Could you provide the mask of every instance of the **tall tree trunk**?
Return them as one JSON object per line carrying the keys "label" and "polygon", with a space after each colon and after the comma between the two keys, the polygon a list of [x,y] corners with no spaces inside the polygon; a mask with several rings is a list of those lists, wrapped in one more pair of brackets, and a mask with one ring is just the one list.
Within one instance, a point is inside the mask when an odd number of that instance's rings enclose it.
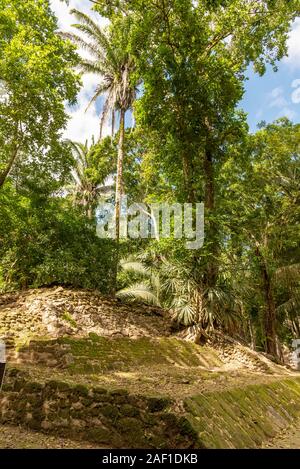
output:
{"label": "tall tree trunk", "polygon": [[278,351],[277,343],[276,328],[276,310],[272,287],[271,279],[263,256],[260,251],[259,246],[256,246],[256,255],[259,260],[260,270],[261,274],[263,291],[265,300],[265,307],[263,319],[263,325],[265,337],[265,352],[275,357],[280,359]]}
{"label": "tall tree trunk", "polygon": [[121,108],[120,115],[119,137],[118,148],[117,173],[115,203],[115,228],[116,250],[115,269],[114,278],[113,295],[116,291],[117,280],[119,257],[119,250],[120,228],[120,223],[121,205],[123,182],[123,163],[125,150],[124,146],[125,138],[125,110]]}
{"label": "tall tree trunk", "polygon": [[4,184],[6,179],[8,176],[15,161],[17,157],[19,147],[15,144],[14,144],[12,149],[11,156],[5,169],[4,170],[0,175],[0,189],[2,188]]}
{"label": "tall tree trunk", "polygon": [[194,203],[196,202],[196,198],[195,191],[193,186],[192,175],[191,177],[192,172],[191,163],[187,155],[183,150],[182,157],[183,174],[184,184],[184,189],[189,203]]}
{"label": "tall tree trunk", "polygon": [[256,350],[256,343],[255,334],[252,323],[250,319],[249,318],[247,322],[248,328],[250,339],[250,345],[253,350]]}
{"label": "tall tree trunk", "polygon": [[266,339],[266,351],[267,353],[279,358],[278,355],[276,339],[276,321],[275,304],[271,285],[270,278],[268,274],[267,270],[264,265],[262,269],[263,281],[266,306],[264,318],[264,328]]}
{"label": "tall tree trunk", "polygon": [[117,172],[116,189],[116,198],[115,213],[116,235],[116,239],[118,243],[120,236],[120,220],[121,204],[123,181],[123,168],[124,152],[125,130],[125,111],[123,108],[120,112],[120,128],[119,132],[120,132],[119,138],[118,149]]}
{"label": "tall tree trunk", "polygon": [[184,115],[186,107],[186,102],[179,97],[176,107],[176,112],[177,134],[179,142],[181,142],[182,145],[180,153],[181,155],[182,166],[185,197],[187,202],[192,203],[196,203],[196,194],[195,188],[193,182],[193,178],[192,157],[191,159],[192,153],[191,146],[186,134],[186,130],[184,120]]}
{"label": "tall tree trunk", "polygon": [[213,287],[216,285],[218,274],[218,263],[216,259],[219,253],[218,232],[218,228],[215,221],[209,218],[214,214],[215,208],[215,188],[214,173],[212,153],[211,149],[207,147],[204,154],[203,166],[203,170],[205,182],[204,203],[206,214],[206,220],[207,224],[206,229],[206,236],[211,245],[211,254],[206,268],[205,277],[205,287]]}
{"label": "tall tree trunk", "polygon": [[113,141],[115,130],[115,111],[113,108],[112,113],[112,124],[111,131],[112,143]]}
{"label": "tall tree trunk", "polygon": [[214,210],[215,206],[215,199],[214,176],[214,171],[212,157],[212,152],[208,147],[205,152],[204,157],[203,167],[205,179],[205,190],[204,199],[205,207],[210,211]]}

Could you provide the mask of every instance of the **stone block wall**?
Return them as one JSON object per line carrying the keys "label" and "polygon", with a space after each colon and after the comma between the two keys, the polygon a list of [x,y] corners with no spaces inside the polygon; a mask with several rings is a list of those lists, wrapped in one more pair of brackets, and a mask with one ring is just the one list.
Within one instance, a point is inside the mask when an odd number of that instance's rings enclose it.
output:
{"label": "stone block wall", "polygon": [[248,386],[220,392],[213,392],[194,395],[180,401],[175,401],[165,397],[142,396],[129,394],[126,390],[117,390],[81,385],[73,385],[61,381],[51,380],[43,383],[32,380],[24,371],[14,368],[8,370],[3,391],[0,395],[0,422],[7,424],[20,424],[36,430],[94,442],[113,448],[253,448],[261,446],[283,429],[294,423],[300,417],[300,379],[295,377],[266,384]]}
{"label": "stone block wall", "polygon": [[171,411],[171,399],[160,397],[134,396],[129,394],[126,390],[108,390],[104,388],[75,385],[53,380],[42,383],[29,380],[25,372],[15,369],[11,369],[7,372],[5,385],[0,396],[0,422],[8,424],[21,424],[35,430],[53,433],[73,438],[91,441],[114,448],[164,448],[168,447],[181,448],[186,448],[198,446],[196,434],[185,417],[176,415]]}

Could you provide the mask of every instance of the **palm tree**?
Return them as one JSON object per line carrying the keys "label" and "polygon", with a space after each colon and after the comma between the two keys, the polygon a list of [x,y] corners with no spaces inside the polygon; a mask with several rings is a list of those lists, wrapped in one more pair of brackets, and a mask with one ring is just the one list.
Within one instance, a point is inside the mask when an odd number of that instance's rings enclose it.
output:
{"label": "palm tree", "polygon": [[236,331],[240,315],[240,307],[231,294],[226,284],[207,289],[199,287],[199,281],[191,274],[190,269],[177,262],[168,260],[163,256],[156,257],[155,253],[147,253],[136,258],[130,258],[121,262],[121,266],[124,271],[134,274],[140,281],[129,282],[129,286],[117,292],[117,296],[132,301],[141,301],[156,306],[161,306],[172,311],[174,319],[188,328],[187,333],[197,339],[208,332],[217,328],[221,328],[227,332]]}
{"label": "palm tree", "polygon": [[119,135],[117,169],[115,211],[115,236],[118,244],[120,235],[120,216],[121,200],[123,189],[123,169],[125,134],[125,115],[128,110],[132,109],[133,103],[136,97],[136,87],[132,82],[132,73],[135,69],[135,65],[131,56],[126,52],[125,41],[121,41],[121,45],[115,43],[113,39],[113,34],[103,29],[93,20],[87,15],[75,9],[70,11],[80,23],[73,25],[85,37],[72,33],[67,33],[63,35],[70,39],[91,55],[91,59],[81,59],[81,68],[83,72],[97,74],[99,77],[99,84],[96,89],[94,94],[90,101],[89,106],[105,93],[106,96],[100,121],[100,140],[102,137],[103,125],[111,114],[112,120],[112,136],[114,132],[115,111],[119,111]]}
{"label": "palm tree", "polygon": [[108,174],[100,171],[98,158],[95,159],[95,152],[99,154],[100,149],[97,151],[94,138],[90,147],[87,140],[83,145],[82,143],[69,141],[68,142],[71,147],[74,159],[74,167],[71,174],[72,178],[72,183],[66,188],[73,198],[74,205],[82,206],[88,218],[92,219],[95,207],[96,207],[99,196],[108,193],[113,188],[110,186],[104,186],[105,180]]}
{"label": "palm tree", "polygon": [[128,258],[130,259],[121,260],[121,266],[122,270],[139,278],[140,280],[132,283],[128,286],[117,292],[116,296],[122,299],[126,299],[130,301],[138,301],[160,307],[162,306],[162,288],[159,275],[152,269],[148,267],[137,259],[133,258]]}

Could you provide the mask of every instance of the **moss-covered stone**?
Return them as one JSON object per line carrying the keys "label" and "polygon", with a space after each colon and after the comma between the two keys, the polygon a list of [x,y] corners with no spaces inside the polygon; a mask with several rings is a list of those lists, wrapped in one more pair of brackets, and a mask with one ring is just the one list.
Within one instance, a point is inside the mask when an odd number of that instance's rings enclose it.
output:
{"label": "moss-covered stone", "polygon": [[91,441],[93,441],[97,443],[111,443],[112,436],[112,432],[105,428],[98,427],[96,428],[91,428],[87,430],[86,435],[87,439]]}
{"label": "moss-covered stone", "polygon": [[119,411],[117,407],[110,404],[107,404],[98,409],[102,415],[111,420],[115,420],[119,415]]}
{"label": "moss-covered stone", "polygon": [[140,413],[139,409],[129,404],[125,404],[121,406],[120,407],[120,413],[122,416],[131,417],[136,417],[140,415]]}
{"label": "moss-covered stone", "polygon": [[44,385],[36,382],[27,382],[24,386],[24,391],[27,393],[37,393],[42,391],[44,387]]}
{"label": "moss-covered stone", "polygon": [[185,435],[192,438],[192,439],[197,440],[198,435],[191,423],[186,417],[180,417],[177,423],[178,426],[182,435]]}
{"label": "moss-covered stone", "polygon": [[129,443],[131,447],[139,446],[140,445],[144,446],[146,444],[145,435],[144,436],[145,431],[141,422],[139,419],[131,417],[123,417],[117,421],[116,427],[117,429],[124,439],[124,441]]}
{"label": "moss-covered stone", "polygon": [[80,339],[68,338],[63,338],[58,341],[63,346],[67,345],[70,348],[69,353],[74,357],[74,361],[67,365],[71,373],[78,374],[89,374],[104,371],[118,369],[126,370],[141,365],[168,365],[171,361],[181,366],[219,366],[221,363],[216,354],[211,350],[205,349],[205,359],[202,358],[203,351],[201,347],[192,343],[168,337],[154,338],[156,339],[146,337],[133,340],[129,338],[119,338],[113,339],[98,336],[91,332],[87,338]]}
{"label": "moss-covered stone", "polygon": [[89,389],[88,387],[81,384],[79,384],[73,387],[73,392],[78,395],[85,397],[88,397],[89,395]]}
{"label": "moss-covered stone", "polygon": [[300,380],[293,380],[293,392],[288,385],[288,380],[264,385],[254,385],[241,389],[233,389],[229,391],[194,396],[185,400],[184,404],[186,410],[190,415],[189,419],[192,426],[198,433],[199,438],[206,447],[213,448],[246,448],[259,446],[266,440],[273,437],[282,427],[289,425],[290,420],[289,413],[295,411],[295,398],[300,390]]}
{"label": "moss-covered stone", "polygon": [[[162,448],[252,448],[257,447],[270,438],[300,415],[300,379],[288,379],[261,385],[254,385],[217,392],[194,395],[176,402],[170,398],[129,393],[127,389],[95,388],[90,383],[73,385],[61,380],[46,381],[45,385],[33,379],[25,379],[25,375],[16,373],[14,377],[10,375],[0,399],[1,410],[0,421],[4,422],[27,425],[34,429],[52,432],[76,438],[85,438],[102,443],[108,443],[115,446]],[[98,344],[102,341],[98,338],[92,340]]]}
{"label": "moss-covered stone", "polygon": [[77,328],[77,324],[73,317],[71,315],[68,311],[65,311],[62,316],[62,319],[72,326],[73,328]]}
{"label": "moss-covered stone", "polygon": [[107,389],[100,387],[94,387],[93,390],[94,395],[98,397],[98,395],[102,395],[100,396],[107,394]]}
{"label": "moss-covered stone", "polygon": [[46,387],[47,387],[53,390],[60,390],[58,391],[64,392],[69,391],[70,387],[67,383],[61,381],[51,380],[46,383]]}
{"label": "moss-covered stone", "polygon": [[150,412],[159,412],[163,410],[168,407],[171,403],[172,402],[171,399],[167,398],[160,398],[152,397],[148,399],[148,408]]}
{"label": "moss-covered stone", "polygon": [[83,406],[88,407],[92,405],[93,403],[94,402],[92,397],[84,397],[86,398],[81,398],[80,402],[81,402]]}

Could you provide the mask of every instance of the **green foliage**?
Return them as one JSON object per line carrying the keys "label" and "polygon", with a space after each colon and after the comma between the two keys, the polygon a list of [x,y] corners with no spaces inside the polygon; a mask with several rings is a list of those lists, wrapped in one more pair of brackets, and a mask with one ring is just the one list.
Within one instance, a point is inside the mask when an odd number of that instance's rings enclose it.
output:
{"label": "green foliage", "polygon": [[67,201],[59,198],[43,201],[31,200],[15,194],[12,188],[6,187],[5,191],[0,194],[0,201],[1,219],[5,219],[5,225],[1,225],[0,234],[0,246],[2,282],[6,289],[36,287],[45,285],[60,284],[76,287],[97,289],[103,292],[109,292],[111,287],[112,246],[110,242],[97,238],[95,228],[79,211],[71,207]]}
{"label": "green foliage", "polygon": [[[300,213],[299,208],[299,164],[300,126],[291,124],[287,119],[282,119],[268,126],[248,138],[248,143],[241,152],[239,158],[231,159],[227,162],[222,176],[224,207],[227,213],[227,249],[236,273],[231,273],[235,279],[237,293],[245,300],[247,311],[256,310],[263,331],[262,338],[267,337],[268,317],[272,313],[278,334],[283,330],[282,326],[289,318],[289,305],[292,309],[294,315],[298,316],[296,307],[300,281],[298,265],[299,261],[299,250],[298,246]],[[297,318],[292,327],[297,330]],[[244,280],[246,274],[246,286]]]}
{"label": "green foliage", "polygon": [[111,143],[110,139],[108,137],[95,145],[94,138],[91,146],[89,146],[87,141],[83,144],[79,142],[69,142],[74,158],[74,165],[71,173],[72,181],[67,187],[68,194],[70,194],[75,205],[82,206],[86,215],[91,219],[95,212],[97,204],[101,195],[110,194],[112,187],[104,185],[106,180],[109,175],[113,174],[116,164],[116,149]]}
{"label": "green foliage", "polygon": [[72,69],[76,64],[78,59],[73,46],[65,42],[56,34],[57,22],[49,7],[49,2],[45,0],[26,0],[21,2],[14,0],[0,0],[0,79],[5,91],[5,96],[0,102],[0,189],[16,162],[22,166],[33,162],[33,171],[42,163],[51,166],[64,164],[65,152],[61,142],[61,133],[67,122],[64,106],[64,102],[74,103],[79,86],[79,80],[77,75]]}

